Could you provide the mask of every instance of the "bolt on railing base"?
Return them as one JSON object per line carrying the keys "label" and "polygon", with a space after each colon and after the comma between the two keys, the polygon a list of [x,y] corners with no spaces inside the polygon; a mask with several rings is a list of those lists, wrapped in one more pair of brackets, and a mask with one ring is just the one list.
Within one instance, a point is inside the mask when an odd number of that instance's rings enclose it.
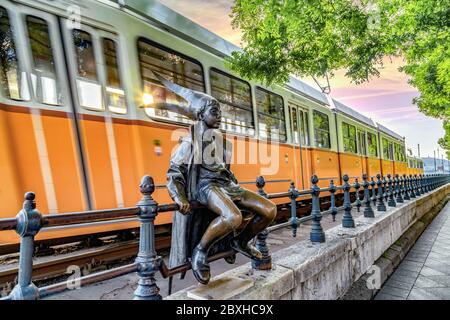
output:
{"label": "bolt on railing base", "polygon": [[156,284],[156,279],[152,276],[148,277],[141,277],[138,282],[138,286],[136,290],[134,292],[134,296],[133,300],[162,300],[162,296],[159,293],[160,290]]}

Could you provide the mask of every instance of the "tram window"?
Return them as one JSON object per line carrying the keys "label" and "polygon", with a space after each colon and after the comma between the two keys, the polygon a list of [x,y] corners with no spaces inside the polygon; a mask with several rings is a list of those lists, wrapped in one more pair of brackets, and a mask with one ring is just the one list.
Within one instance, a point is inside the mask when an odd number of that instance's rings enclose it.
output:
{"label": "tram window", "polygon": [[6,9],[0,6],[0,81],[1,93],[6,97],[17,100],[30,100],[30,94],[28,88],[26,74],[24,71],[20,70],[18,58],[13,37],[14,31],[10,23],[7,11]]}
{"label": "tram window", "polygon": [[266,139],[272,139],[282,141],[286,141],[286,130],[283,98],[280,96],[258,87],[256,90],[256,101],[258,110],[259,132],[261,138]]}
{"label": "tram window", "polygon": [[308,115],[307,111],[299,110],[300,124],[300,128],[301,142],[303,146],[308,146],[310,143],[309,134]]}
{"label": "tram window", "polygon": [[294,107],[292,108],[291,109],[292,128],[293,132],[293,139],[294,143],[298,144],[299,142],[298,124],[297,117],[297,108]]}
{"label": "tram window", "polygon": [[53,51],[47,22],[40,18],[32,16],[26,16],[26,22],[33,63],[33,69],[31,75],[33,87],[37,100],[42,103],[54,105],[58,105],[62,104],[62,95],[57,77],[55,63],[53,55]]}
{"label": "tram window", "polygon": [[313,115],[314,127],[315,143],[317,147],[326,148],[331,148],[330,143],[329,120],[327,115],[315,110],[314,109]]}
{"label": "tram window", "polygon": [[[141,75],[143,84],[144,102],[169,103],[181,105],[186,105],[186,101],[182,98],[168,90],[160,84],[152,71],[155,71],[171,81],[184,87],[198,91],[205,92],[203,70],[201,64],[194,60],[171,50],[160,46],[144,38],[140,38],[137,43]],[[167,110],[148,107],[144,109],[148,116],[157,118],[185,123],[193,123],[188,118]]]}
{"label": "tram window", "polygon": [[368,150],[369,156],[376,157],[378,156],[377,139],[375,134],[368,132],[367,136],[368,144]]}
{"label": "tram window", "polygon": [[223,130],[246,134],[250,135],[254,135],[254,124],[252,107],[251,90],[250,86],[248,83],[219,71],[215,69],[210,70],[211,91],[211,95],[217,99],[221,103],[222,117],[222,122],[221,126]]}
{"label": "tram window", "polygon": [[78,76],[76,81],[80,106],[97,110],[103,110],[102,101],[102,87],[98,82],[98,78],[96,68],[96,63],[92,38],[89,33],[78,29],[73,29],[72,34],[74,43],[76,59],[77,71]]}
{"label": "tram window", "polygon": [[356,129],[355,126],[350,125],[344,122],[343,121],[342,126],[344,149],[345,152],[357,153]]}
{"label": "tram window", "polygon": [[395,154],[395,160],[398,161],[404,162],[405,161],[404,150],[404,146],[403,146],[399,144],[395,144],[394,146]]}
{"label": "tram window", "polygon": [[390,160],[394,160],[394,144],[391,142],[389,142],[389,158]]}
{"label": "tram window", "polygon": [[363,130],[358,130],[359,148],[359,152],[360,154],[365,156],[367,155],[366,144],[366,132],[362,131]]}
{"label": "tram window", "polygon": [[392,143],[391,143],[387,140],[388,139],[382,138],[383,150],[383,158],[387,160],[392,160]]}
{"label": "tram window", "polygon": [[107,38],[103,38],[103,52],[105,64],[106,82],[106,100],[108,108],[110,111],[121,114],[126,114],[127,108],[125,98],[125,93],[122,87],[121,82],[118,64],[116,45],[114,41]]}

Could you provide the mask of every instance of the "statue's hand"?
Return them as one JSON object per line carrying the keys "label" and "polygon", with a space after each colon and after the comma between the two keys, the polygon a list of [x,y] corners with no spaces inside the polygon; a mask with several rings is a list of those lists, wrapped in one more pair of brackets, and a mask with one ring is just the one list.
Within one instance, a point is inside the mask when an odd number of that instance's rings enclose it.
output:
{"label": "statue's hand", "polygon": [[178,203],[179,209],[178,211],[182,213],[184,215],[188,214],[190,211],[190,204],[188,200],[186,198],[182,197],[176,197],[172,200],[174,200],[177,205]]}

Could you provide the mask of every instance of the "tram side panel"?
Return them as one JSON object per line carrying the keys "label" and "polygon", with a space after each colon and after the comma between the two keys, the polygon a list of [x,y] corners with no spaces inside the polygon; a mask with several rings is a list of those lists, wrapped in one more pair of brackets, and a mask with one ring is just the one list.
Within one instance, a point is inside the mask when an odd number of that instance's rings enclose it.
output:
{"label": "tram side panel", "polygon": [[381,160],[377,158],[372,157],[368,157],[370,158],[367,158],[368,168],[368,175],[371,177],[376,177],[377,174],[381,174],[382,173],[381,164]]}
{"label": "tram side panel", "polygon": [[350,177],[361,179],[362,173],[365,173],[363,161],[364,157],[362,157],[358,155],[353,155],[345,153],[344,153],[339,154],[341,166],[341,170],[343,174],[347,174]]}

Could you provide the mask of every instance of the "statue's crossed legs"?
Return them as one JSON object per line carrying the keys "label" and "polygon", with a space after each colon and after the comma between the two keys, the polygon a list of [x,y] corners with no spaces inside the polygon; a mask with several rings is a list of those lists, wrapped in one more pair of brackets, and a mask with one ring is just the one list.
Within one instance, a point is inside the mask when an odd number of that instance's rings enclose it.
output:
{"label": "statue's crossed legs", "polygon": [[209,192],[207,199],[207,208],[218,215],[210,224],[192,254],[192,269],[195,276],[198,281],[203,284],[208,284],[210,277],[210,270],[207,258],[209,249],[218,241],[232,232],[234,232],[241,226],[243,219],[240,209],[244,209],[255,214],[244,228],[233,240],[231,244],[232,248],[248,257],[253,258],[261,259],[263,254],[248,242],[268,226],[274,219],[277,212],[276,205],[267,199],[251,191],[244,189],[239,200],[235,202],[219,187],[212,187]]}

